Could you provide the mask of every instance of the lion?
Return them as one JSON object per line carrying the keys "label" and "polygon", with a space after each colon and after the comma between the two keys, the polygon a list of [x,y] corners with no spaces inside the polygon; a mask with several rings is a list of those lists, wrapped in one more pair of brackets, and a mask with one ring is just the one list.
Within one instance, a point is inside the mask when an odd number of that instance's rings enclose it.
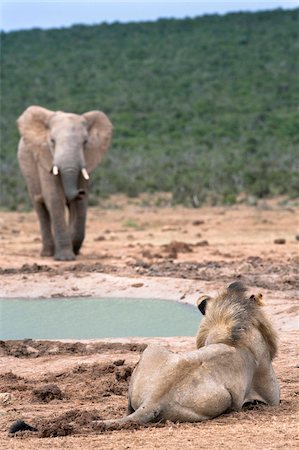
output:
{"label": "lion", "polygon": [[236,282],[229,285],[227,289],[215,298],[204,296],[199,299],[198,307],[204,316],[200,324],[196,339],[197,350],[183,353],[174,353],[161,346],[151,345],[146,348],[131,377],[129,388],[127,416],[120,419],[103,421],[107,428],[132,422],[143,424],[160,421],[187,422],[195,422],[206,421],[231,410],[240,411],[244,404],[258,402],[273,406],[280,405],[280,388],[272,366],[272,361],[277,352],[277,335],[262,308],[264,304],[261,294],[248,296],[242,282]]}
{"label": "lion", "polygon": [[[200,324],[196,339],[196,350],[183,353],[174,353],[159,345],[151,345],[146,348],[133,372],[129,386],[127,415],[119,419],[96,421],[93,425],[100,425],[107,429],[118,428],[130,423],[141,424],[168,420],[175,422],[197,422],[209,420],[229,411],[240,411],[244,404],[257,401],[272,406],[280,405],[280,388],[272,366],[272,361],[277,352],[277,335],[262,308],[264,304],[261,294],[248,296],[245,288],[242,283],[236,282],[229,285],[227,289],[214,298],[208,296],[200,297],[196,305],[204,316]],[[20,431],[22,426],[11,426],[11,432]]]}

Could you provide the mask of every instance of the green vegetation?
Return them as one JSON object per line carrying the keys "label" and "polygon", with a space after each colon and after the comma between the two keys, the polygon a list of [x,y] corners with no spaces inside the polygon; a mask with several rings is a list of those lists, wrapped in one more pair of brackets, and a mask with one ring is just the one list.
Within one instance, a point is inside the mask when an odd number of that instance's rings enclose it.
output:
{"label": "green vegetation", "polygon": [[130,219],[127,219],[123,225],[123,227],[128,228],[135,228],[135,229],[139,228],[139,224],[133,219],[129,218]]}
{"label": "green vegetation", "polygon": [[19,208],[29,204],[28,196],[17,164],[16,153],[18,138],[15,120],[28,105],[37,104],[53,110],[62,110],[80,113],[94,109],[101,109],[111,118],[115,129],[112,147],[93,177],[93,203],[97,197],[119,192],[134,196],[141,192],[172,191],[174,201],[199,206],[203,201],[233,203],[240,192],[260,197],[284,194],[294,197],[299,194],[298,160],[299,126],[298,115],[299,9],[289,11],[277,11],[256,13],[241,13],[181,20],[160,20],[154,23],[106,24],[98,26],[76,26],[66,29],[38,30],[2,33],[1,193],[2,208]]}

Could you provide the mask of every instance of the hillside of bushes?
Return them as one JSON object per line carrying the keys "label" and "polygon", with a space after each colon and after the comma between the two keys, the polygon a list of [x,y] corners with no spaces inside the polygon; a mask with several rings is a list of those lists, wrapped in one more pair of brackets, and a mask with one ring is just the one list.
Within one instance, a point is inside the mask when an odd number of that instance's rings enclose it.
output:
{"label": "hillside of bushes", "polygon": [[172,193],[173,201],[198,206],[207,201],[211,203],[233,203],[240,192],[259,198],[284,194],[295,198],[299,192],[298,162],[299,126],[298,114],[299,96],[298,80],[299,68],[299,9],[288,11],[277,10],[268,12],[228,14],[224,16],[213,15],[181,20],[165,19],[154,22],[88,26],[78,25],[67,28],[44,30],[36,29],[1,34],[1,208],[16,209],[29,207],[29,199],[18,166],[16,155],[18,136],[15,121],[27,106],[35,104],[51,109],[81,113],[99,108],[109,116],[114,125],[113,145],[93,177],[91,202],[96,203],[99,197],[119,192],[134,196],[142,192],[168,191]]}

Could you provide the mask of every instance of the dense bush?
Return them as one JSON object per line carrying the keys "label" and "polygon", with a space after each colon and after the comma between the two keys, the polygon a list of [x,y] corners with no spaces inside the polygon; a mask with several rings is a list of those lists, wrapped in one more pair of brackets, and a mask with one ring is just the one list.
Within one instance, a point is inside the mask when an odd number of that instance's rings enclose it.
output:
{"label": "dense bush", "polygon": [[102,109],[111,119],[115,128],[113,145],[102,164],[93,175],[93,197],[119,192],[134,196],[141,192],[171,191],[174,200],[196,206],[211,198],[216,202],[233,203],[238,193],[243,192],[260,197],[282,194],[297,196],[299,191],[298,166],[296,162],[299,139],[298,105],[299,101],[298,78],[298,24],[299,14],[298,10],[204,16],[200,18],[180,20],[160,20],[154,23],[138,23],[91,26],[74,26],[70,28],[2,33],[2,68],[1,161],[2,207],[14,208],[28,204],[28,198],[16,159],[18,133],[14,121],[28,105],[37,104],[55,110],[62,110],[80,113],[94,109]]}

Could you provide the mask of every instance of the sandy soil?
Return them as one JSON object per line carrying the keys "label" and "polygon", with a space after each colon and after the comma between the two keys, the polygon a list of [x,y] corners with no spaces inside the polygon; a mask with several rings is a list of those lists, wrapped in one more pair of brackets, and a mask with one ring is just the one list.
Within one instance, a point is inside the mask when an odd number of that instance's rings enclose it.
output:
{"label": "sandy soil", "polygon": [[[298,351],[298,207],[277,200],[250,207],[241,204],[230,208],[221,207],[193,209],[167,207],[167,196],[145,197],[134,200],[116,197],[89,211],[86,239],[81,254],[76,261],[63,263],[39,256],[40,239],[37,221],[34,213],[0,213],[0,288],[2,297],[112,296],[164,298],[193,303],[200,293],[215,293],[236,279],[242,279],[252,292],[261,291],[266,299],[268,313],[272,316],[280,335],[280,352],[274,364],[281,386],[281,406],[273,408],[261,406],[225,415],[206,423],[194,424],[167,423],[163,425],[102,432],[91,425],[92,419],[120,417],[126,411],[127,389],[130,375],[142,351],[149,342],[157,342],[175,351],[194,349],[194,339],[186,337],[158,338],[111,339],[103,341],[58,342],[50,341],[0,341],[0,449],[51,449],[55,448],[82,449],[183,449],[234,449],[238,448],[259,449],[298,448]],[[7,435],[8,426],[18,417],[39,428],[39,433],[19,433],[14,439]]]}

